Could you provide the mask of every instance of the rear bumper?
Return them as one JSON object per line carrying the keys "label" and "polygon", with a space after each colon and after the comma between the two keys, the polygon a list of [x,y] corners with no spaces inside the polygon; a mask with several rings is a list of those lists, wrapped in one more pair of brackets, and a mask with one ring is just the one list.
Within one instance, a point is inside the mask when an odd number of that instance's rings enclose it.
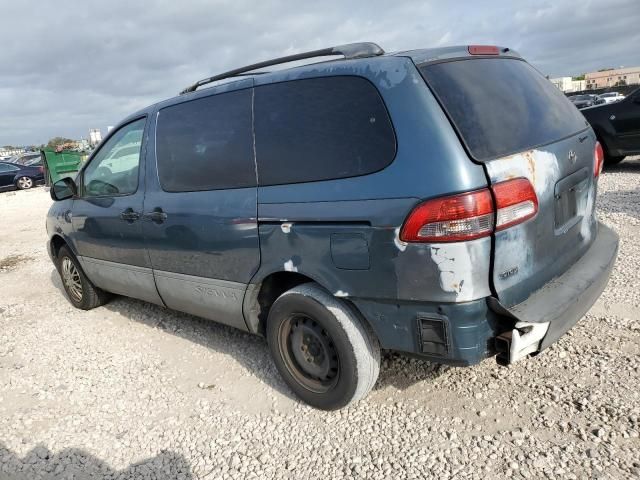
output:
{"label": "rear bumper", "polygon": [[[498,352],[498,362],[505,364],[541,351],[554,342],[575,324],[592,306],[605,288],[617,256],[618,235],[603,224],[599,224],[596,239],[586,252],[570,269],[535,292],[526,301],[507,309],[494,297],[459,303],[381,301],[373,299],[351,298],[353,303],[367,320],[377,336],[382,348],[419,356],[425,359],[439,363],[461,366],[471,366]],[[503,336],[508,340],[504,342],[498,342]],[[506,343],[511,350],[503,351]]]}
{"label": "rear bumper", "polygon": [[579,321],[597,300],[606,286],[617,255],[619,238],[615,232],[603,224],[599,222],[597,237],[585,254],[569,269],[562,275],[552,280],[533,294],[525,301],[513,307],[505,308],[494,298],[490,299],[489,305],[496,313],[512,317],[518,322],[537,324],[548,323],[548,328],[536,351],[542,351],[553,343]]}

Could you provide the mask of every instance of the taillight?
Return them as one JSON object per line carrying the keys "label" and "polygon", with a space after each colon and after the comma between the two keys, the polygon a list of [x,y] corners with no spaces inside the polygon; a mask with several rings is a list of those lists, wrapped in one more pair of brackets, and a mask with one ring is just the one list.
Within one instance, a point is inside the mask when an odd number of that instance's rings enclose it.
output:
{"label": "taillight", "polygon": [[38,166],[38,169],[40,173],[44,173],[44,169],[43,166]]}
{"label": "taillight", "polygon": [[538,201],[537,196],[529,180],[524,178],[519,178],[495,184],[492,186],[497,208],[496,221],[496,231],[502,230],[509,227],[523,222],[536,215],[538,208]]}
{"label": "taillight", "polygon": [[469,54],[474,55],[499,55],[499,49],[497,46],[483,45],[469,45],[468,50]]}
{"label": "taillight", "polygon": [[596,141],[594,153],[594,178],[600,177],[599,176],[602,171],[604,162],[604,154],[603,149],[600,142]]}
{"label": "taillight", "polygon": [[[400,240],[407,242],[419,242],[432,243],[466,241],[488,236],[492,233],[523,222],[536,215],[538,208],[538,200],[531,183],[524,177],[495,184],[491,190],[486,189],[450,196],[428,200],[415,207],[405,221],[400,233]],[[494,211],[492,191],[498,212]]]}
{"label": "taillight", "polygon": [[420,204],[410,213],[403,226],[400,235],[401,240],[407,242],[450,242],[470,240],[490,235],[493,230],[493,204],[491,195],[488,189],[429,200]]}

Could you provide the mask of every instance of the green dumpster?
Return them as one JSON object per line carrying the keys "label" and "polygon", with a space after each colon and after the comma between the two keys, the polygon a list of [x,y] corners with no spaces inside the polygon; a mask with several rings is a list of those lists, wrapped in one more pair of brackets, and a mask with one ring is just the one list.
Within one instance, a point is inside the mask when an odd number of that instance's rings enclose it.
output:
{"label": "green dumpster", "polygon": [[63,150],[58,152],[52,149],[44,149],[42,152],[44,159],[45,179],[48,186],[63,178],[68,177],[75,178],[76,173],[79,171],[83,163],[87,160],[88,156],[87,152],[82,152],[70,150]]}

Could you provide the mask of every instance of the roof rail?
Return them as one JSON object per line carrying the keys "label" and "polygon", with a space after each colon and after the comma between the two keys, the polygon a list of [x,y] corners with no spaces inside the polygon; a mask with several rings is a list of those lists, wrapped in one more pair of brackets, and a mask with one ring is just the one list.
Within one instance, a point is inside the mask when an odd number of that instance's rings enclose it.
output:
{"label": "roof rail", "polygon": [[291,55],[257,63],[225,72],[199,81],[181,91],[180,95],[195,91],[201,86],[223,79],[237,76],[241,76],[247,72],[266,67],[306,59],[325,56],[330,56],[343,55],[345,59],[361,58],[381,55],[385,53],[383,49],[375,43],[369,42],[347,44]]}

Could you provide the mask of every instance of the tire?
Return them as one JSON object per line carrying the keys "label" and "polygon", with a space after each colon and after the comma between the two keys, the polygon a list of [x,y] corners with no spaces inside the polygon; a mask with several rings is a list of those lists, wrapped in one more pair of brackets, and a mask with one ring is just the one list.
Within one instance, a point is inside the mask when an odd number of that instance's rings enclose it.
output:
{"label": "tire", "polygon": [[35,185],[35,181],[30,177],[26,176],[20,176],[16,181],[16,187],[20,190],[25,190],[30,189]]}
{"label": "tire", "polygon": [[110,295],[106,292],[93,285],[91,281],[87,278],[75,256],[71,253],[67,246],[62,246],[58,254],[58,264],[57,266],[66,295],[73,306],[79,309],[88,310],[95,308],[102,305],[108,301]]}
{"label": "tire", "polygon": [[269,312],[266,331],[268,344],[276,366],[286,383],[300,399],[314,407],[325,410],[335,410],[365,397],[373,387],[378,377],[380,364],[380,347],[376,337],[347,303],[334,297],[314,283],[309,283],[295,287],[281,295],[274,303]]}
{"label": "tire", "polygon": [[611,156],[606,153],[605,154],[604,161],[604,165],[606,166],[610,166],[615,165],[619,163],[624,160],[625,156]]}

